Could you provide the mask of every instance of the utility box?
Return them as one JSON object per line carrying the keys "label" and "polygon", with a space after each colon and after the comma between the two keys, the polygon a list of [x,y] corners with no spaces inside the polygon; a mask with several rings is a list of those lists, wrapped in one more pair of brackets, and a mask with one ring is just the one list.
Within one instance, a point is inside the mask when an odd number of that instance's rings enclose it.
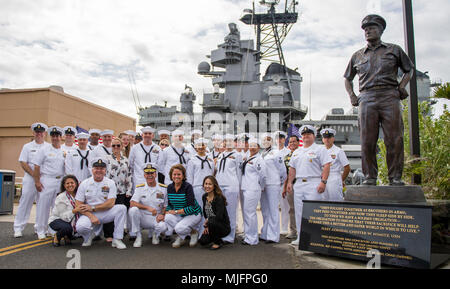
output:
{"label": "utility box", "polygon": [[0,214],[6,214],[13,213],[13,205],[15,190],[15,176],[16,172],[8,170],[0,170]]}

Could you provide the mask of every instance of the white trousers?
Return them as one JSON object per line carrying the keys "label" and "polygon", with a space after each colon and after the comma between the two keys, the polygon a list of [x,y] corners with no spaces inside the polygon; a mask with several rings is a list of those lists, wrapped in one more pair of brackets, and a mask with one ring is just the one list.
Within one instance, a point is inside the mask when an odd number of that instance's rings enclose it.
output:
{"label": "white trousers", "polygon": [[39,195],[36,189],[34,179],[26,173],[23,179],[22,188],[22,193],[20,199],[19,204],[14,221],[14,231],[16,232],[23,231],[29,219],[31,210],[34,202],[38,203]]}
{"label": "white trousers", "polygon": [[201,221],[198,226],[196,230],[198,231],[200,236],[201,236],[204,230],[203,223],[204,225],[205,219],[203,216],[203,204],[202,197],[204,193],[205,195],[205,191],[204,191],[202,186],[194,186],[193,189],[195,197],[195,198],[197,202],[201,208],[201,213],[202,211],[201,217]]}
{"label": "white trousers", "polygon": [[100,220],[100,224],[93,225],[90,220],[87,216],[83,215],[79,218],[76,224],[76,229],[80,236],[82,236],[85,241],[90,237],[92,232],[94,231],[96,235],[99,235],[102,229],[102,225],[106,223],[114,222],[114,233],[113,235],[114,239],[123,239],[125,220],[126,222],[126,216],[127,210],[125,205],[119,204],[120,205],[115,205],[110,209],[105,211],[95,212],[92,213]]}
{"label": "white trousers", "polygon": [[155,232],[157,237],[162,233],[167,231],[167,227],[166,222],[162,221],[158,223],[156,220],[156,216],[151,215],[148,211],[146,212],[136,207],[131,207],[128,212],[129,218],[128,218],[131,222],[131,233],[136,236],[141,236],[141,229],[148,229],[151,231]]}
{"label": "white trousers", "polygon": [[302,214],[303,204],[303,200],[324,200],[324,193],[321,194],[317,192],[317,188],[320,183],[320,179],[315,179],[304,182],[299,178],[294,185],[294,197],[295,215],[296,225],[297,229],[298,239],[300,239],[301,228]]}
{"label": "white trousers", "polygon": [[197,230],[198,227],[201,222],[202,218],[201,214],[195,215],[190,215],[182,217],[181,215],[165,214],[165,221],[167,228],[166,236],[171,236],[175,230],[175,232],[180,238],[184,240],[193,230]]}
{"label": "white trousers", "polygon": [[287,196],[284,198],[282,197],[283,185],[281,185],[280,190],[280,200],[281,220],[281,231],[283,231],[287,232],[288,231],[289,221],[290,216],[289,215],[290,206],[288,201]]}
{"label": "white trousers", "polygon": [[237,224],[237,210],[239,199],[239,194],[238,190],[234,189],[235,190],[230,190],[230,188],[226,186],[222,186],[221,189],[223,193],[227,200],[227,205],[226,207],[229,218],[231,230],[229,234],[225,237],[221,239],[227,242],[234,243]]}
{"label": "white trousers", "polygon": [[325,193],[325,200],[332,201],[336,201],[340,202],[344,201],[343,194],[343,189],[342,176],[339,174],[330,174],[330,175],[327,182]]}
{"label": "white trousers", "polygon": [[258,203],[261,197],[261,190],[254,189],[256,190],[243,190],[242,194],[243,202],[243,212],[244,226],[245,236],[244,241],[251,245],[257,245],[259,240],[258,237],[258,224],[257,211],[256,213]]}
{"label": "white trousers", "polygon": [[35,229],[36,233],[41,234],[46,234],[48,229],[48,223],[49,215],[55,203],[56,196],[60,189],[61,178],[57,179],[54,177],[41,176],[40,180],[43,186],[42,192],[38,192],[39,196],[36,207],[36,220]]}
{"label": "white trousers", "polygon": [[260,201],[263,220],[263,225],[261,229],[261,239],[279,242],[280,236],[280,215],[279,211],[280,193],[280,185],[266,185],[265,190],[261,194],[261,199]]}

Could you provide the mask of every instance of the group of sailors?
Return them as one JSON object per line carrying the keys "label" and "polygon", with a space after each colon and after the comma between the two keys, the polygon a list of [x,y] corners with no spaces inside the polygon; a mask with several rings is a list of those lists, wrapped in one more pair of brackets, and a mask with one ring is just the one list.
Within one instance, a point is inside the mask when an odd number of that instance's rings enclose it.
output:
{"label": "group of sailors", "polygon": [[[14,237],[21,237],[29,218],[32,205],[36,201],[36,221],[34,230],[40,240],[52,235],[58,243],[62,235],[55,236],[61,224],[74,235],[83,237],[83,246],[88,246],[102,233],[112,242],[112,246],[122,249],[127,247],[122,241],[125,229],[137,248],[142,246],[142,228],[149,229],[153,244],[158,244],[161,236],[171,236],[174,232],[178,235],[172,247],[179,247],[190,234],[190,245],[194,246],[205,229],[205,219],[212,211],[205,212],[205,181],[209,178],[207,184],[217,183],[226,200],[226,210],[229,226],[228,234],[221,239],[223,244],[234,243],[237,235],[241,235],[241,243],[245,245],[256,245],[261,241],[268,243],[279,243],[281,234],[295,240],[290,243],[298,246],[301,229],[302,200],[319,200],[342,201],[344,182],[350,171],[349,163],[343,151],[334,144],[335,129],[327,128],[320,131],[324,145],[315,144],[317,132],[314,126],[304,125],[299,130],[301,136],[293,135],[288,138],[285,132],[263,133],[258,137],[245,133],[237,135],[227,134],[215,134],[209,139],[202,137],[202,130],[193,130],[190,134],[191,143],[185,146],[185,132],[178,129],[171,132],[166,130],[158,131],[148,126],[141,129],[140,135],[133,131],[122,132],[116,139],[112,130],[91,129],[88,133],[78,133],[74,127],[48,127],[42,123],[36,123],[31,126],[35,140],[24,145],[18,161],[25,172],[20,200],[14,223]],[[259,203],[264,224],[259,234],[257,211]],[[159,136],[159,145],[153,141],[156,132]],[[51,223],[62,218],[67,224]],[[50,135],[50,143],[45,142],[46,132]],[[304,146],[299,146],[300,136]],[[69,209],[64,212],[64,204]]]}

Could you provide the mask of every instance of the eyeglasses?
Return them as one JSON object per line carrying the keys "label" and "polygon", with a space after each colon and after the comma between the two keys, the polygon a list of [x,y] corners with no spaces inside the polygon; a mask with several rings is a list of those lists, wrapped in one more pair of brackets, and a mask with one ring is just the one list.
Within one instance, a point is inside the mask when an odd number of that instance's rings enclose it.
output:
{"label": "eyeglasses", "polygon": [[160,146],[168,147],[170,145],[166,144],[160,144]]}
{"label": "eyeglasses", "polygon": [[112,147],[116,147],[120,148],[122,146],[119,144],[113,144]]}

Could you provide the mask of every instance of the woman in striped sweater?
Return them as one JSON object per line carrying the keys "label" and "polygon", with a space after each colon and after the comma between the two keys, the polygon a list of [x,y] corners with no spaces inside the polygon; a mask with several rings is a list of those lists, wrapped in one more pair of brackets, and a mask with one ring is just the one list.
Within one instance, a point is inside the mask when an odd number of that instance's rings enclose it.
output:
{"label": "woman in striped sweater", "polygon": [[172,247],[177,248],[181,247],[185,242],[186,235],[191,235],[189,246],[193,247],[197,244],[198,238],[198,233],[196,230],[202,220],[201,209],[195,198],[192,185],[186,182],[186,171],[183,165],[178,164],[171,167],[169,174],[172,183],[168,185],[167,191],[168,197],[168,205],[166,209],[165,222],[168,228],[165,236],[171,236],[175,230],[177,237],[175,241],[172,245]]}

